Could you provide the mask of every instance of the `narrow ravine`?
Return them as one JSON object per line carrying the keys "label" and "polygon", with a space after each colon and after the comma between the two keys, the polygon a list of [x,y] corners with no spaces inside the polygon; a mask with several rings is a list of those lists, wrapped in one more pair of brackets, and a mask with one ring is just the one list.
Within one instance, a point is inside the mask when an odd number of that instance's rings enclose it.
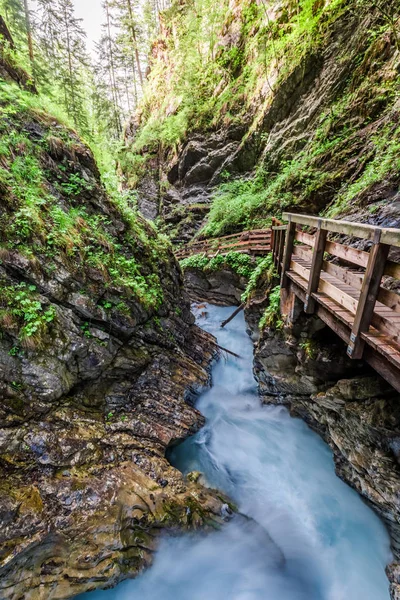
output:
{"label": "narrow ravine", "polygon": [[388,600],[389,594],[385,566],[390,560],[389,539],[383,524],[355,492],[336,477],[330,450],[301,420],[291,418],[284,408],[260,405],[252,369],[253,346],[246,333],[243,315],[239,315],[225,330],[220,328],[220,322],[230,314],[231,309],[209,306],[198,313],[198,324],[218,337],[219,343],[241,355],[241,360],[230,357],[220,360],[213,368],[213,387],[199,398],[198,408],[207,418],[207,424],[201,431],[171,452],[170,461],[183,472],[202,471],[208,484],[226,492],[238,506],[239,512],[222,530],[212,534],[165,539],[151,569],[134,581],[127,581],[114,589],[80,596],[86,600],[287,600]]}

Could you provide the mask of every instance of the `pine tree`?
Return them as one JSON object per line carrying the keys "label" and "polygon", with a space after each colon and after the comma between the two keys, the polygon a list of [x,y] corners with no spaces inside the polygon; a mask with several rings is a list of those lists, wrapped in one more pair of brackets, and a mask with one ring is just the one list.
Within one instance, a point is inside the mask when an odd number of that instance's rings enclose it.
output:
{"label": "pine tree", "polygon": [[58,30],[55,41],[56,45],[55,52],[57,70],[57,84],[61,91],[65,108],[77,128],[85,134],[89,134],[89,128],[85,84],[85,73],[90,69],[85,40],[86,35],[81,25],[81,20],[76,18],[72,0],[58,0],[54,3],[58,18]]}
{"label": "pine tree", "polygon": [[24,0],[24,9],[25,25],[29,55],[33,78],[35,81],[35,58],[34,53],[32,33],[31,20],[29,5],[28,0]]}
{"label": "pine tree", "polygon": [[139,7],[136,1],[135,5],[133,0],[110,0],[110,6],[116,9],[117,21],[118,27],[120,32],[118,42],[126,55],[131,55],[134,69],[138,76],[138,80],[141,90],[143,90],[144,83],[142,62],[140,56],[140,50],[143,43],[141,18],[137,15]]}
{"label": "pine tree", "polygon": [[16,43],[22,39],[20,38],[26,38],[26,24],[24,8],[21,0],[1,0],[0,7],[4,17]]}

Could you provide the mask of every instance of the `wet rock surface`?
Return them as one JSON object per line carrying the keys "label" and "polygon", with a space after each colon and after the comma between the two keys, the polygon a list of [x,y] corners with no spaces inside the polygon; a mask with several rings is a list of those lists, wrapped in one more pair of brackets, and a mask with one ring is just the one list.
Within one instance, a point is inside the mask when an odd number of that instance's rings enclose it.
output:
{"label": "wet rock surface", "polygon": [[248,280],[244,277],[239,275],[229,268],[208,272],[198,268],[188,267],[184,273],[184,281],[185,289],[193,301],[208,302],[212,304],[223,306],[235,306],[241,304],[241,297],[246,288]]}

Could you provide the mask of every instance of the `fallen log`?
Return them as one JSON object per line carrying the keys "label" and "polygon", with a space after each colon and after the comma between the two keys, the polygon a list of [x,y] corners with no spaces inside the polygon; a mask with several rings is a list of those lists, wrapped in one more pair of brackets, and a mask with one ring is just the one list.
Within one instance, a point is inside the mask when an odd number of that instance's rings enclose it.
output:
{"label": "fallen log", "polygon": [[230,322],[245,308],[246,304],[244,303],[242,303],[230,316],[228,319],[224,320],[221,324],[221,328],[223,328]]}
{"label": "fallen log", "polygon": [[223,347],[218,344],[215,344],[215,345],[219,350],[227,353],[237,358],[241,359],[242,357],[234,352]]}

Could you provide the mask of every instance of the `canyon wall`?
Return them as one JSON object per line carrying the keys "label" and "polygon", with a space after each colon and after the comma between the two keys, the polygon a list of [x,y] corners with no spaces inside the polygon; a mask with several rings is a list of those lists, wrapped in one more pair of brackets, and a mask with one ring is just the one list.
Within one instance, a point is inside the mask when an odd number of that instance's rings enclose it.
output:
{"label": "canyon wall", "polygon": [[127,186],[137,186],[139,206],[147,216],[158,220],[175,242],[187,241],[201,229],[203,235],[213,236],[268,224],[272,215],[280,215],[283,210],[345,216],[366,222],[396,226],[400,220],[398,155],[400,144],[399,109],[400,44],[398,30],[399,7],[396,1],[340,0],[305,0],[268,3],[252,0],[211,3],[204,0],[194,7],[187,2],[175,2],[163,18],[161,33],[153,48],[152,65],[146,98],[126,129],[126,148],[121,157],[121,167]]}
{"label": "canyon wall", "polygon": [[198,430],[205,420],[192,405],[197,392],[209,384],[209,365],[215,354],[215,341],[196,327],[183,286],[183,278],[168,242],[131,208],[130,199],[104,187],[92,152],[74,132],[40,106],[40,97],[17,85],[26,79],[9,64],[1,92],[0,219],[0,598],[9,599],[68,598],[97,587],[111,586],[149,566],[160,535],[166,531],[192,530],[220,520],[221,497],[184,478],[165,458],[166,448]]}

